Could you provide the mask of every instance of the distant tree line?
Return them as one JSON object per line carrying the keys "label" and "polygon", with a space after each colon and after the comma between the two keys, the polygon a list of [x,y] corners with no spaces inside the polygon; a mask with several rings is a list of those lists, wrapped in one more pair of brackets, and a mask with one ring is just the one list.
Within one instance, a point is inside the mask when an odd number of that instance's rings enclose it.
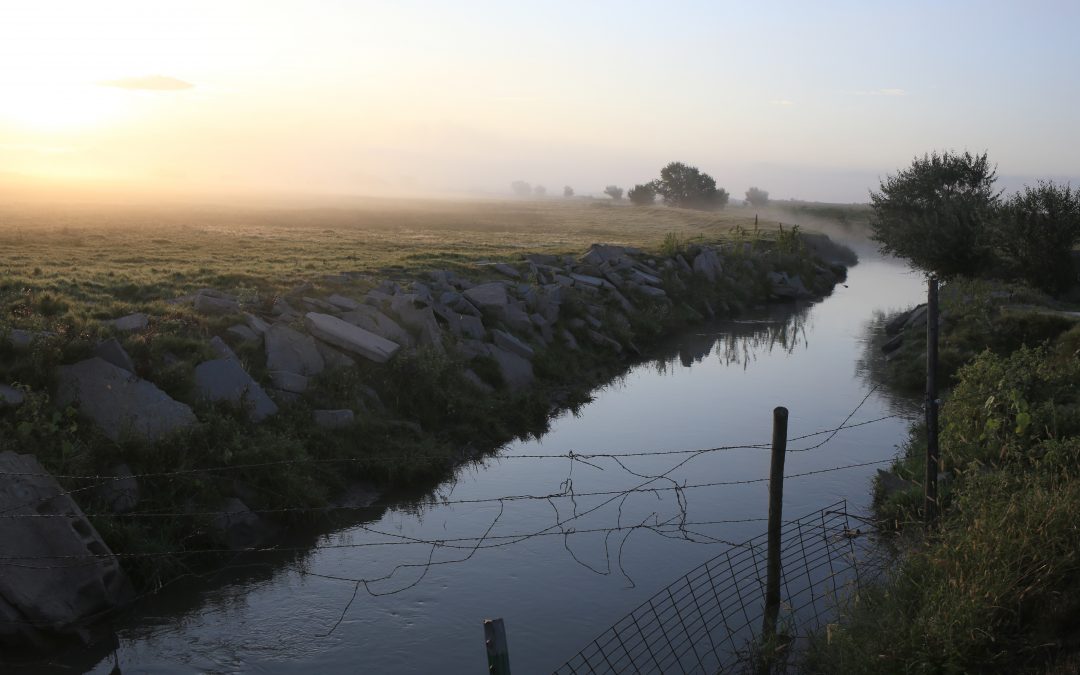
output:
{"label": "distant tree line", "polygon": [[1007,197],[995,187],[997,169],[990,164],[987,154],[935,152],[914,160],[911,166],[883,179],[878,190],[871,192],[872,231],[883,252],[904,258],[923,271],[946,278],[955,276],[1017,278],[1050,293],[1064,291],[1077,281],[1072,249],[1080,242],[1080,191],[1044,179]]}

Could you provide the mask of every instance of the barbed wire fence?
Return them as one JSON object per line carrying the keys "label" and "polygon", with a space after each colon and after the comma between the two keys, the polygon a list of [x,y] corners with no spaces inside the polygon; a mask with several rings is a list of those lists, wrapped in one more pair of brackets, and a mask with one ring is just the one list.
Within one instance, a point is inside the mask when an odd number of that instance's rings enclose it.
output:
{"label": "barbed wire fence", "polygon": [[[622,565],[622,552],[631,535],[643,531],[695,543],[727,545],[729,567],[737,590],[749,592],[750,577],[735,577],[735,572],[752,562],[758,568],[757,543],[738,543],[700,531],[707,526],[767,521],[763,518],[692,520],[688,517],[688,491],[769,482],[769,477],[691,483],[671,477],[674,473],[698,457],[728,451],[770,449],[770,444],[751,443],[704,448],[625,452],[570,452],[558,454],[516,454],[497,456],[496,460],[568,461],[567,479],[554,492],[457,499],[432,497],[417,503],[436,506],[492,504],[499,510],[481,535],[440,538],[415,537],[357,522],[348,526],[379,538],[375,541],[322,543],[305,546],[264,546],[241,548],[200,548],[146,552],[94,552],[46,556],[0,555],[0,571],[6,566],[47,570],[98,564],[105,560],[211,555],[230,558],[209,572],[184,574],[136,596],[128,605],[133,606],[185,578],[204,577],[223,570],[276,564],[251,561],[258,554],[312,554],[322,550],[377,547],[428,546],[425,560],[395,564],[388,573],[365,577],[350,577],[316,573],[296,563],[291,566],[301,575],[352,584],[352,593],[335,623],[316,636],[329,636],[339,626],[361,589],[374,597],[402,592],[420,584],[433,567],[464,563],[482,550],[510,546],[541,537],[562,537],[568,554],[578,563],[599,574],[621,573],[631,586],[635,584]],[[369,461],[365,458],[297,459],[143,473],[126,476],[0,472],[0,477],[47,477],[87,483],[0,511],[0,518],[92,518],[139,519],[228,517],[231,512],[210,510],[67,513],[41,508],[60,497],[74,497],[117,480],[231,472],[290,466],[303,463],[344,464]],[[822,518],[823,542],[791,539],[817,558],[804,557],[805,576],[812,581],[826,563],[844,572],[855,568],[830,554],[841,549],[828,543],[829,537],[847,529],[847,508],[841,504],[831,509],[844,515]],[[508,504],[521,501],[547,502],[555,513],[552,525],[535,530],[505,534],[495,532]],[[604,460],[641,481],[623,489],[580,491],[574,488],[573,471],[576,464],[598,469]],[[813,441],[788,452],[809,452],[823,447],[843,431],[906,416],[893,414],[859,422],[850,422],[877,388],[872,388],[839,425],[788,439],[792,442]],[[631,496],[643,493],[657,495],[667,492],[675,496],[676,512],[664,518],[655,513],[637,522],[624,522],[623,506]],[[602,569],[578,559],[568,543],[570,535],[593,534],[603,537],[606,565]],[[684,584],[680,595],[671,587],[671,607],[653,617],[658,624],[670,614],[685,624],[686,610],[675,601],[692,597],[698,604],[701,581],[691,573],[675,584]],[[250,510],[259,515],[302,513],[319,514],[366,510],[368,506],[338,505],[319,507],[285,507]],[[633,470],[624,460],[643,457],[669,457],[679,460],[659,474]],[[825,467],[786,475],[790,479],[891,463],[892,458]],[[612,505],[619,511],[615,525],[606,527],[574,527],[586,517]],[[698,614],[695,631],[687,631],[683,641],[695,645],[698,637],[715,638],[711,615]],[[418,576],[389,589],[374,588],[407,570],[418,570]],[[785,532],[811,529],[805,518],[785,523]],[[585,660],[586,669],[564,672],[622,672],[597,669],[593,661]],[[703,568],[711,583],[719,574],[707,563]],[[724,645],[740,639],[746,627],[736,627],[737,637],[724,638]],[[727,617],[727,607],[716,600],[716,615]],[[3,618],[3,622],[37,626],[33,621]],[[436,553],[445,550],[457,553],[450,558],[437,560]],[[589,498],[600,500],[584,509],[577,500]],[[839,583],[846,578],[843,572],[823,579]],[[745,619],[754,611],[752,603],[741,606]],[[614,556],[609,541],[614,535],[620,536]],[[681,667],[683,653],[672,651]],[[569,513],[558,506],[569,501]],[[812,601],[817,602],[816,590],[810,589]],[[726,653],[710,650],[718,659]]]}

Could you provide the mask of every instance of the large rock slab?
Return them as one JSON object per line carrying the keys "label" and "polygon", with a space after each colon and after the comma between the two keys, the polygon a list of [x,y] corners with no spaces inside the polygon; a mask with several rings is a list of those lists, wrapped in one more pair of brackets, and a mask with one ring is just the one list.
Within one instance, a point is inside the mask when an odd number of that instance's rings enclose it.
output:
{"label": "large rock slab", "polygon": [[83,512],[33,456],[7,452],[0,453],[0,512],[8,516],[0,520],[0,538],[7,561],[0,576],[0,615],[8,621],[0,621],[0,641],[20,647],[39,640],[43,633],[65,634],[77,631],[81,624],[132,599],[132,589],[117,560]]}
{"label": "large rock slab", "polygon": [[400,348],[398,344],[331,315],[309,312],[305,318],[305,324],[312,335],[329,344],[379,363],[388,361]]}
{"label": "large rock slab", "polygon": [[495,345],[501,348],[511,352],[531,361],[535,356],[535,352],[531,347],[512,335],[501,330],[495,329],[492,333]]}
{"label": "large rock slab", "polygon": [[93,421],[107,437],[116,441],[126,434],[153,441],[165,435],[195,424],[197,420],[190,407],[171,398],[153,384],[99,358],[95,357],[72,365],[58,367],[57,400],[61,406],[77,402],[81,414]]}
{"label": "large rock slab", "polygon": [[203,362],[197,366],[194,371],[196,387],[202,397],[213,402],[226,402],[246,410],[253,421],[259,422],[276,413],[278,408],[258,383],[253,380],[236,359],[222,358]]}
{"label": "large rock slab", "polygon": [[340,317],[349,323],[364,329],[402,346],[410,346],[414,340],[407,330],[390,317],[372,305],[365,305],[344,314]]}
{"label": "large rock slab", "polygon": [[313,338],[283,324],[272,324],[265,334],[265,349],[267,356],[267,371],[285,371],[306,376],[320,374],[325,367],[325,362],[318,350]]}

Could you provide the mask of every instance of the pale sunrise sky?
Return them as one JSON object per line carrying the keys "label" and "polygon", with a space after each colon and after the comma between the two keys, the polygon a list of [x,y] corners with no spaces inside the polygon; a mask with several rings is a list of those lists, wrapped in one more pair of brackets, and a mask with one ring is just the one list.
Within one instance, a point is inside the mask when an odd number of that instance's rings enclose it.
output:
{"label": "pale sunrise sky", "polygon": [[517,178],[546,186],[550,195],[571,184],[580,194],[652,179],[672,159],[698,165],[736,196],[756,184],[781,197],[862,202],[877,178],[931,149],[989,151],[1007,185],[1036,175],[1080,182],[1078,114],[1080,110],[1080,2],[484,2],[0,0],[0,175],[150,184],[189,189],[261,189],[364,194],[500,194]]}

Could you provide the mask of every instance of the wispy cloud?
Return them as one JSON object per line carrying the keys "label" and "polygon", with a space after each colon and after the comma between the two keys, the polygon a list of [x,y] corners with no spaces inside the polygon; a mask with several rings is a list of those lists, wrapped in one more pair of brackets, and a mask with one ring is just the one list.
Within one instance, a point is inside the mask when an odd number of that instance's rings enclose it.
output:
{"label": "wispy cloud", "polygon": [[784,106],[790,106],[795,105],[793,101],[786,99],[776,99],[769,102],[773,105]]}
{"label": "wispy cloud", "polygon": [[194,88],[193,84],[173,77],[158,75],[147,75],[121,78],[98,82],[100,86],[112,87],[130,90],[173,91],[184,90]]}
{"label": "wispy cloud", "polygon": [[871,95],[886,96],[905,96],[909,93],[905,89],[899,88],[881,88],[870,92]]}

